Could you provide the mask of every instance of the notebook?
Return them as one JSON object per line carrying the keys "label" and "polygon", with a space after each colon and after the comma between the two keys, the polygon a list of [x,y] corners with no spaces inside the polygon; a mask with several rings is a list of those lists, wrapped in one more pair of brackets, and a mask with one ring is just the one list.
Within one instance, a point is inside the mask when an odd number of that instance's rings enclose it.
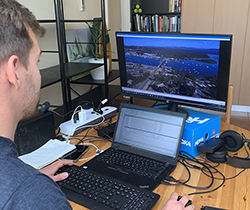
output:
{"label": "notebook", "polygon": [[[111,147],[86,163],[82,165],[83,168],[94,171],[107,176],[112,177],[145,189],[152,190],[158,186],[165,176],[170,174],[175,168],[177,163],[178,155],[185,123],[186,114],[160,109],[152,108],[130,104],[121,103],[119,110],[119,114],[115,129]],[[129,157],[128,159],[124,159],[124,155]],[[148,167],[144,167],[145,162]]]}

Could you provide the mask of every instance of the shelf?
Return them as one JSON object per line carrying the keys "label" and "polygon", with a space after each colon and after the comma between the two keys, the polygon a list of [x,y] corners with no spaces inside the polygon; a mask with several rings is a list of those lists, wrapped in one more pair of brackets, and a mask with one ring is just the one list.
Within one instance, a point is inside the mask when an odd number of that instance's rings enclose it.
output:
{"label": "shelf", "polygon": [[61,81],[60,70],[60,66],[58,65],[59,66],[55,66],[40,70],[40,72],[42,80],[41,88],[44,88],[51,85]]}
{"label": "shelf", "polygon": [[[63,104],[61,107],[65,113],[72,107],[71,104],[75,102],[71,100],[71,93],[70,88],[71,78],[85,73],[104,65],[105,69],[107,68],[107,62],[104,62],[104,64],[82,63],[68,62],[67,53],[67,49],[66,45],[69,44],[66,40],[65,23],[80,23],[97,22],[101,22],[103,26],[105,25],[105,0],[101,0],[101,17],[96,18],[92,19],[83,20],[75,19],[64,19],[63,0],[54,0],[55,12],[55,20],[47,19],[39,20],[40,23],[55,23],[56,25],[58,47],[58,51],[42,51],[48,53],[58,53],[59,57],[59,65],[43,69],[40,71],[42,79],[41,89],[59,82],[61,82],[61,85]],[[110,73],[110,75],[103,80],[99,81],[92,79],[90,75],[72,82],[73,83],[84,84],[88,84],[102,86],[98,93],[94,93],[92,96],[93,91],[90,91],[90,95],[84,94],[83,98],[84,97],[88,97],[89,100],[94,97],[98,97],[98,102],[104,98],[112,97],[112,87],[109,91],[109,82],[119,77],[119,71],[117,70]],[[103,50],[104,59],[108,59],[107,58],[105,46]],[[98,43],[101,44],[106,43],[106,36],[102,35],[103,43]],[[105,28],[106,27],[102,27],[102,33],[105,34]]]}
{"label": "shelf", "polygon": [[[89,76],[86,76],[82,78],[72,81],[71,82],[71,83],[78,84],[88,84],[99,85],[103,85],[105,84],[105,80],[96,80],[92,79],[91,75],[87,75]],[[119,78],[119,70],[111,70],[113,71],[109,72],[108,81],[108,83],[118,78]]]}
{"label": "shelf", "polygon": [[98,18],[98,19],[82,20],[62,20],[59,22],[66,23],[79,23],[86,22],[84,23],[89,22],[101,22],[102,20],[102,18]]}
{"label": "shelf", "polygon": [[39,23],[55,23],[57,21],[54,19],[50,19],[46,20],[38,20]]}
{"label": "shelf", "polygon": [[[65,63],[65,79],[69,79],[72,77],[76,76],[85,72],[87,72],[103,65],[103,64],[82,63]],[[51,85],[61,81],[60,69],[60,65],[56,65],[56,66],[51,67],[44,69],[43,69],[40,71],[42,79],[42,83],[41,88],[43,88]]]}
{"label": "shelf", "polygon": [[[141,13],[138,15],[153,15],[157,14],[158,15],[173,16],[181,16],[181,12],[169,12],[161,13],[157,12],[159,13],[151,12],[144,12],[146,13]],[[134,12],[133,16],[136,15]]]}

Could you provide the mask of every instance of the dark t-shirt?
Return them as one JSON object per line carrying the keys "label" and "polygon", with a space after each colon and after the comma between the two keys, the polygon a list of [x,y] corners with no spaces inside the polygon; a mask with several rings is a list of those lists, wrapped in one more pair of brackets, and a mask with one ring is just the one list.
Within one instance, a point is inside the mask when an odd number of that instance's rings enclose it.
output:
{"label": "dark t-shirt", "polygon": [[26,164],[18,158],[18,154],[16,150],[16,144],[11,140],[6,138],[0,137],[0,209],[9,210],[30,210],[39,209],[46,210],[50,209],[55,210],[63,210],[72,209],[70,205],[65,196],[56,183],[49,177],[30,166]]}

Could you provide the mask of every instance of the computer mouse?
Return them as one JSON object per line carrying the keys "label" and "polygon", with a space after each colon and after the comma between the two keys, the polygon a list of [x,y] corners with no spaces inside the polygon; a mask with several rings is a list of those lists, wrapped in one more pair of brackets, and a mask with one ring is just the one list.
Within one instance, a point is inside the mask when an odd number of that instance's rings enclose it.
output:
{"label": "computer mouse", "polygon": [[[186,207],[192,205],[192,201],[190,199],[185,205],[184,207]],[[179,201],[182,197],[183,196],[178,196],[177,201]]]}

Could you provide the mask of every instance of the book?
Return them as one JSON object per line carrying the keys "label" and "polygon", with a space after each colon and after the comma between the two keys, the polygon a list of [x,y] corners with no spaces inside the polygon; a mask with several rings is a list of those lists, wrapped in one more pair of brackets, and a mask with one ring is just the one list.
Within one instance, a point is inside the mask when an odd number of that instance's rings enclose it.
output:
{"label": "book", "polygon": [[155,16],[153,14],[152,19],[152,32],[155,32]]}
{"label": "book", "polygon": [[177,32],[177,16],[173,16],[175,17],[172,17],[172,32]]}
{"label": "book", "polygon": [[177,28],[177,32],[180,32],[181,28],[181,19],[182,18],[178,17]]}
{"label": "book", "polygon": [[174,12],[175,10],[175,0],[172,0],[172,7],[171,12]]}
{"label": "book", "polygon": [[136,16],[133,16],[134,23],[135,31],[138,31],[138,26],[136,18]]}
{"label": "book", "polygon": [[136,18],[137,26],[139,33],[141,30],[140,17],[140,15],[138,14],[136,14]]}
{"label": "book", "polygon": [[178,12],[181,12],[182,0],[179,0],[178,5]]}
{"label": "book", "polygon": [[159,24],[158,31],[161,32],[162,32],[163,25],[162,24],[162,16],[159,16]]}
{"label": "book", "polygon": [[172,17],[169,17],[169,32],[172,32]]}
{"label": "book", "polygon": [[159,24],[159,15],[157,14],[155,14],[155,32],[158,32]]}
{"label": "book", "polygon": [[179,2],[178,1],[180,0],[174,0],[174,12],[178,12],[178,8]]}
{"label": "book", "polygon": [[150,15],[148,16],[149,26],[149,32],[152,32],[153,31],[152,20],[152,16]]}
{"label": "book", "polygon": [[172,12],[172,0],[169,0],[169,12]]}
{"label": "book", "polygon": [[20,156],[19,157],[22,161],[32,166],[37,169],[40,169],[46,166],[60,158],[64,155],[70,152],[76,148],[75,145],[74,145],[64,142],[54,139],[52,139],[47,142],[41,147],[34,151],[30,153]]}

